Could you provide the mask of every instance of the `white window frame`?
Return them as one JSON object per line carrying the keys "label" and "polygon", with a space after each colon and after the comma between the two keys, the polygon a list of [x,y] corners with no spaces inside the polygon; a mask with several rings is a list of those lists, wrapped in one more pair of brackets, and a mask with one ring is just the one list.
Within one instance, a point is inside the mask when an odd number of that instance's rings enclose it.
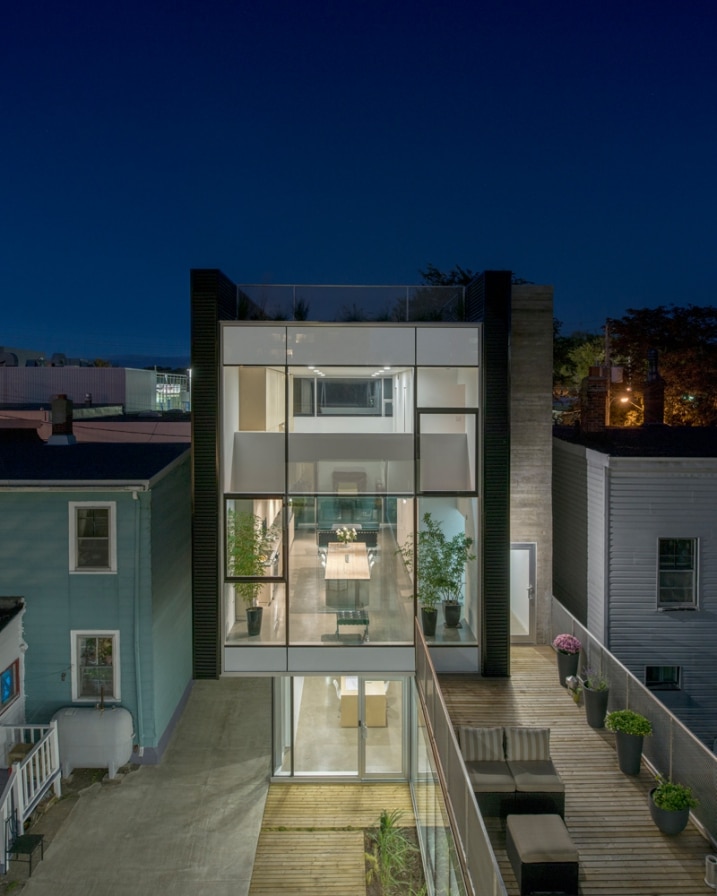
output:
{"label": "white window frame", "polygon": [[[116,502],[106,502],[89,501],[85,502],[69,502],[69,571],[73,574],[115,574],[117,570],[116,529]],[[108,534],[109,550],[109,565],[105,567],[78,567],[78,546],[77,513],[78,509],[107,509],[109,513],[109,530]]]}
{"label": "white window frame", "polygon": [[[656,560],[657,570],[657,608],[662,611],[688,609],[698,609],[699,605],[698,597],[699,593],[699,567],[700,541],[698,537],[680,536],[659,536],[657,542],[657,556]],[[677,602],[665,601],[661,600],[662,593],[661,576],[663,572],[670,572],[670,570],[663,570],[660,566],[660,546],[663,541],[687,541],[693,544],[693,565],[690,571],[692,576],[692,600],[685,602]],[[681,570],[672,570],[672,572],[679,573]],[[682,572],[688,572],[688,570],[682,570]]]}
{"label": "white window frame", "polygon": [[80,671],[78,649],[78,638],[83,637],[112,638],[112,674],[113,695],[104,697],[105,702],[110,703],[120,702],[121,698],[120,651],[120,630],[71,630],[70,634],[71,638],[72,697],[72,702],[97,704],[100,700],[101,694],[89,696],[80,696]]}

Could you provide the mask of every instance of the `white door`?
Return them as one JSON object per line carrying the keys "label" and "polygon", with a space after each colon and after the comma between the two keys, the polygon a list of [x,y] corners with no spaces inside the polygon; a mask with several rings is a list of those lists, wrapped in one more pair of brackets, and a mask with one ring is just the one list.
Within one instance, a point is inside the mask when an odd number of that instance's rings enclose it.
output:
{"label": "white door", "polygon": [[535,639],[535,567],[536,545],[532,543],[511,544],[510,561],[510,627],[511,641],[515,643],[525,642],[534,643]]}

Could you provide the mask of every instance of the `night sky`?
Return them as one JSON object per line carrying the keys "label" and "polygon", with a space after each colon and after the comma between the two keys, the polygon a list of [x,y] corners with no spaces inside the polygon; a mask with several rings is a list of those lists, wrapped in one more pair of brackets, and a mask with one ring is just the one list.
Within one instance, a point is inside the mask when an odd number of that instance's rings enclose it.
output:
{"label": "night sky", "polygon": [[660,304],[716,304],[714,263],[717,228],[717,6],[714,0],[455,2],[214,0],[19,2],[4,6],[0,54],[2,132],[0,198],[0,344],[92,358],[132,353],[189,357],[189,268],[217,266],[238,283],[416,283],[423,267],[507,268],[531,282],[552,284],[564,335],[578,329],[599,331],[606,317]]}

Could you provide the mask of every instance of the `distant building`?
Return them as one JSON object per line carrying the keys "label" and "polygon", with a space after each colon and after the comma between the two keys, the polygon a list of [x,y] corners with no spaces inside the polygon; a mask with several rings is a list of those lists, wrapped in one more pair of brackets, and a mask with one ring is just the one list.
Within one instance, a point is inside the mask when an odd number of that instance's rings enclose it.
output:
{"label": "distant building", "polygon": [[89,365],[28,366],[0,364],[0,408],[48,408],[53,395],[65,394],[78,407],[94,408],[111,405],[126,413],[176,410],[189,411],[189,375],[119,367],[97,367]]}

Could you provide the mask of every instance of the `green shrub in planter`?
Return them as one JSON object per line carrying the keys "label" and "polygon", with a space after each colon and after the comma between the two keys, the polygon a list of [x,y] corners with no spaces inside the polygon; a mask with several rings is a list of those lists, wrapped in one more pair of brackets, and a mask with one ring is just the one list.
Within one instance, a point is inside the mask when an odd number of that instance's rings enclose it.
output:
{"label": "green shrub in planter", "polygon": [[605,727],[609,730],[637,736],[648,736],[652,734],[652,724],[649,719],[640,714],[628,709],[618,710],[607,713],[605,720]]}
{"label": "green shrub in planter", "polygon": [[663,810],[676,811],[695,808],[700,802],[694,797],[690,787],[673,782],[660,775],[656,775],[657,787],[651,791],[654,804]]}

